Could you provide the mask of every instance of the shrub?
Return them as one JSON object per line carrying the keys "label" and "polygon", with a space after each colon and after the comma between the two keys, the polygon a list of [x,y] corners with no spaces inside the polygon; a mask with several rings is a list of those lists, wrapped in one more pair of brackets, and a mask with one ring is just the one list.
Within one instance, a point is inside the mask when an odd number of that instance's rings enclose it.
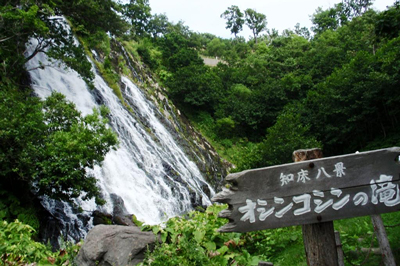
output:
{"label": "shrub", "polygon": [[5,221],[0,222],[0,265],[24,265],[27,263],[37,263],[40,265],[71,265],[80,248],[80,244],[74,245],[68,242],[62,244],[63,248],[58,252],[52,252],[51,247],[32,240],[32,235],[36,232],[32,227],[17,220],[9,223]]}
{"label": "shrub", "polygon": [[[207,208],[206,212],[191,212],[185,217],[176,217],[168,220],[164,228],[157,226],[151,228],[155,234],[160,234],[163,243],[158,246],[153,253],[147,253],[146,258],[143,265],[221,265],[257,265],[261,257],[251,255],[244,247],[245,242],[240,233],[227,233],[221,234],[216,230],[226,222],[226,220],[218,218],[218,214],[222,209],[226,208],[226,205],[214,205]],[[146,226],[144,228],[150,229],[150,227]]]}

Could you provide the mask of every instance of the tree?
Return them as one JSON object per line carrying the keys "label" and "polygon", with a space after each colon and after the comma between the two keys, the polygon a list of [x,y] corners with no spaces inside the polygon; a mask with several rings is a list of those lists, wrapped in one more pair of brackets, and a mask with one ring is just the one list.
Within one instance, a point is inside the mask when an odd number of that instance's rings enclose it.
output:
{"label": "tree", "polygon": [[310,133],[310,127],[302,124],[301,120],[301,116],[295,105],[288,105],[278,117],[276,122],[272,127],[268,128],[266,137],[259,145],[257,149],[253,152],[252,156],[258,160],[254,160],[252,168],[259,167],[263,167],[282,164],[291,162],[292,160],[291,156],[293,151],[297,149],[312,147],[322,147],[321,142],[317,141]]}
{"label": "tree", "polygon": [[189,65],[178,68],[174,73],[170,79],[166,81],[166,84],[169,88],[168,92],[171,98],[180,104],[185,105],[191,108],[196,108],[208,111],[213,111],[221,95],[222,87],[222,82],[210,67],[194,63]]}
{"label": "tree", "polygon": [[311,20],[314,26],[312,28],[313,31],[318,34],[323,32],[329,29],[331,30],[335,30],[342,26],[346,24],[354,18],[360,16],[367,11],[372,4],[373,0],[345,0],[341,3],[337,4],[332,8],[325,10],[323,10],[320,6],[312,16]]}
{"label": "tree", "polygon": [[187,66],[191,64],[196,64],[203,65],[203,61],[198,54],[196,50],[190,47],[191,44],[188,38],[184,36],[178,32],[167,33],[163,38],[158,39],[158,46],[161,51],[162,55],[162,60],[165,67],[170,71],[174,72],[179,68]]}
{"label": "tree", "polygon": [[123,8],[123,12],[125,17],[126,17],[131,20],[130,21],[132,26],[132,33],[139,36],[143,35],[147,32],[148,26],[149,21],[151,17],[151,8],[150,8],[148,0],[130,0],[130,2],[129,3],[124,5]]}
{"label": "tree", "polygon": [[111,129],[107,127],[107,120],[103,118],[106,114],[106,109],[94,110],[93,114],[82,117],[73,104],[65,100],[63,95],[54,93],[43,102],[27,93],[18,92],[12,85],[2,85],[0,92],[0,145],[0,186],[15,191],[19,191],[19,195],[33,191],[38,195],[46,195],[52,198],[69,201],[78,197],[83,193],[83,199],[95,198],[97,203],[103,202],[100,196],[100,190],[97,186],[95,177],[88,175],[87,170],[102,162],[107,152],[117,144],[117,138]]}
{"label": "tree", "polygon": [[188,26],[187,25],[186,26],[184,21],[180,20],[178,23],[174,24],[175,23],[170,23],[168,27],[167,33],[170,34],[178,34],[185,38],[188,43],[192,33],[192,32]]}
{"label": "tree", "polygon": [[343,2],[345,9],[346,14],[349,19],[353,18],[354,17],[359,16],[366,12],[372,4],[374,0],[343,0]]}
{"label": "tree", "polygon": [[341,37],[337,31],[327,30],[319,35],[312,43],[312,46],[310,50],[306,52],[305,57],[305,62],[308,73],[312,76],[316,83],[323,81],[323,80],[333,72],[336,67],[340,67],[342,64],[346,62],[346,52],[342,48],[340,37]]}
{"label": "tree", "polygon": [[221,57],[223,56],[226,49],[226,45],[218,38],[214,38],[214,39],[210,41],[207,45],[207,51],[208,55],[212,56],[216,56]]}
{"label": "tree", "polygon": [[224,13],[222,13],[220,17],[225,19],[227,20],[226,25],[226,29],[230,29],[232,34],[234,34],[236,39],[237,34],[241,31],[244,23],[243,14],[240,10],[238,6],[234,5],[233,5],[227,9]]}
{"label": "tree", "polygon": [[[30,60],[40,52],[47,53],[58,59],[65,58],[65,54],[70,57],[69,63],[66,64],[79,72],[84,77],[90,80],[93,76],[90,71],[90,65],[86,59],[83,50],[74,45],[72,34],[65,29],[64,21],[59,18],[52,18],[51,16],[55,12],[48,4],[37,5],[26,2],[17,7],[13,5],[17,3],[8,2],[13,4],[4,5],[0,7],[1,18],[0,21],[0,48],[2,71],[4,76],[20,79],[26,62]],[[79,62],[87,68],[90,73],[87,72],[76,63],[75,56],[84,60]],[[27,40],[31,40],[30,49],[26,49]]]}
{"label": "tree", "polygon": [[54,8],[55,14],[61,16],[66,16],[71,23],[76,27],[83,28],[88,34],[92,34],[100,30],[111,33],[113,35],[120,36],[128,31],[127,23],[121,15],[123,6],[116,1],[112,0],[87,0],[83,1],[79,0],[72,0],[68,1],[58,0],[46,0],[42,1],[37,1],[38,3],[43,2],[45,6],[47,4]]}
{"label": "tree", "polygon": [[245,12],[245,17],[246,25],[252,30],[255,42],[256,44],[257,42],[257,38],[258,36],[262,31],[266,30],[267,22],[266,17],[264,14],[256,12],[255,10],[251,9],[246,9]]}
{"label": "tree", "polygon": [[376,27],[375,31],[378,38],[390,38],[388,39],[394,38],[400,35],[400,2],[398,1],[395,5],[391,7],[387,10],[380,13],[379,13],[375,23]]}
{"label": "tree", "polygon": [[149,31],[152,35],[155,38],[159,37],[168,33],[168,27],[170,27],[170,23],[166,14],[156,14],[154,15],[153,15],[149,22],[148,27]]}
{"label": "tree", "polygon": [[318,7],[318,8],[311,18],[313,25],[311,28],[314,33],[319,34],[329,29],[331,30],[335,30],[339,27],[340,23],[338,16],[338,12],[337,8],[332,8],[325,10],[324,10],[320,7]]}
{"label": "tree", "polygon": [[[69,28],[65,19],[61,18],[62,15],[68,18],[79,32],[90,35],[100,29],[104,31],[117,35],[125,31],[125,23],[117,13],[121,7],[112,0],[65,1],[57,0],[52,1],[48,0],[41,1],[9,1],[0,7],[0,52],[1,56],[0,63],[3,66],[1,70],[3,75],[11,77],[16,80],[21,79],[25,69],[25,63],[33,58],[40,52],[46,53],[51,59],[58,59],[62,61],[69,67],[77,71],[86,82],[90,83],[94,76],[91,70],[91,66],[81,45],[76,43],[72,32]],[[30,41],[30,47],[26,50],[26,44]]]}
{"label": "tree", "polygon": [[310,40],[310,33],[308,28],[306,27],[304,27],[300,28],[300,23],[297,23],[295,26],[295,34],[296,34],[303,37],[308,40],[309,38]]}

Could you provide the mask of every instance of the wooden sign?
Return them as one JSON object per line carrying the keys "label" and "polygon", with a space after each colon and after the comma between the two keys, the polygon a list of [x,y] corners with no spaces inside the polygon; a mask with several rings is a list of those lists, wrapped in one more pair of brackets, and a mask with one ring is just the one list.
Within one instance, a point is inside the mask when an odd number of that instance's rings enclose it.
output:
{"label": "wooden sign", "polygon": [[230,184],[230,189],[225,189],[213,197],[213,201],[228,204],[229,208],[221,212],[218,216],[229,219],[229,223],[219,229],[220,232],[244,232],[295,225],[316,223],[346,218],[391,212],[400,210],[400,165],[399,161],[400,151],[399,147],[312,160],[245,171],[228,175],[225,180]]}

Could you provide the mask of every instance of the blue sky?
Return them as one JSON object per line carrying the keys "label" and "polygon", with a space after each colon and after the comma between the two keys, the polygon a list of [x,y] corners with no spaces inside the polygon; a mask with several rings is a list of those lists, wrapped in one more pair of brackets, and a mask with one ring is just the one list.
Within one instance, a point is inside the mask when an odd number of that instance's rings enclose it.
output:
{"label": "blue sky", "polygon": [[[165,13],[168,17],[170,21],[177,22],[181,20],[193,31],[202,33],[207,32],[225,38],[229,38],[233,37],[228,29],[225,29],[225,20],[219,17],[226,9],[232,5],[237,5],[242,11],[248,8],[254,9],[258,12],[266,15],[268,23],[267,28],[275,28],[280,32],[285,29],[293,29],[297,22],[302,26],[311,27],[310,14],[311,16],[320,5],[324,9],[335,6],[333,5],[342,1],[340,0],[245,0],[148,0],[152,9],[152,13]],[[373,7],[378,10],[384,10],[395,2],[395,0],[375,0]],[[245,27],[240,35],[247,38],[252,33]]]}

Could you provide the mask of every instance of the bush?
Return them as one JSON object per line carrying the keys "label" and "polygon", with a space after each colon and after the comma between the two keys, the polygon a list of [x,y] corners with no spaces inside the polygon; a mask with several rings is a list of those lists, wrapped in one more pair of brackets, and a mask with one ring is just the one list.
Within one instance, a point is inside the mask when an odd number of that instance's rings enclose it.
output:
{"label": "bush", "polygon": [[218,214],[222,209],[226,208],[226,205],[214,205],[207,208],[206,212],[193,212],[188,214],[186,218],[177,217],[169,220],[164,228],[157,226],[152,227],[153,233],[160,234],[163,243],[156,248],[153,253],[147,253],[143,265],[191,265],[214,265],[218,266],[223,265],[257,265],[261,257],[251,255],[244,247],[245,242],[240,233],[227,233],[221,234],[216,230],[224,224],[227,220],[218,218]]}
{"label": "bush", "polygon": [[0,245],[1,262],[7,262],[12,265],[17,265],[17,263],[21,263],[25,262],[29,263],[36,262],[45,262],[52,254],[50,250],[44,245],[40,243],[36,242],[31,239],[32,235],[35,231],[31,226],[24,224],[17,220],[14,222],[9,223],[5,221],[0,223],[0,241],[3,245]]}
{"label": "bush", "polygon": [[233,131],[235,128],[235,121],[230,117],[227,117],[219,119],[216,122],[216,130],[219,136],[223,138],[227,138],[233,135]]}
{"label": "bush", "polygon": [[154,51],[152,51],[152,44],[148,41],[145,40],[139,44],[137,48],[137,52],[140,56],[144,64],[145,63],[150,69],[154,70],[158,68],[160,64],[159,61],[158,62],[156,58],[154,58],[153,53],[157,53]]}
{"label": "bush", "polygon": [[80,244],[74,245],[68,242],[63,244],[65,247],[58,252],[52,252],[51,247],[32,240],[32,236],[36,231],[30,226],[23,223],[18,220],[13,221],[9,223],[5,221],[0,222],[0,261],[1,265],[24,265],[27,263],[37,263],[40,265],[72,265],[73,261],[79,250]]}

